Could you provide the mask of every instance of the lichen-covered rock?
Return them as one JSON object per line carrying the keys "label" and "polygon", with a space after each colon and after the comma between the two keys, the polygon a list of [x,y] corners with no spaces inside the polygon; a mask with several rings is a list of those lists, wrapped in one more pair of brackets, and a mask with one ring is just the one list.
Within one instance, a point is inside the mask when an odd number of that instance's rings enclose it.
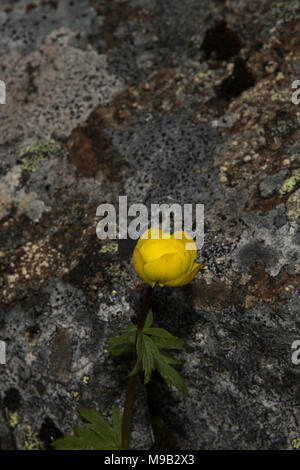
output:
{"label": "lichen-covered rock", "polygon": [[136,319],[143,287],[130,265],[135,240],[99,240],[96,235],[98,204],[110,203],[118,207],[119,195],[126,195],[129,203],[204,204],[205,242],[196,259],[209,267],[187,287],[155,289],[152,304],[155,324],[186,340],[186,351],[175,354],[183,363],[178,367],[189,389],[189,398],[166,386],[156,372],[147,386],[137,385],[131,447],[139,449],[291,449],[299,447],[299,422],[300,366],[292,361],[292,343],[299,338],[299,196],[300,110],[292,101],[292,82],[298,78],[299,1],[286,2],[266,0],[214,2],[193,0],[97,0],[28,2],[21,0],[0,5],[1,58],[0,79],[6,83],[6,104],[1,104],[0,174],[0,340],[6,342],[6,364],[0,364],[0,449],[43,449],[81,423],[77,410],[81,407],[96,408],[110,421],[113,404],[123,408],[130,358],[113,358],[107,351],[107,339]]}

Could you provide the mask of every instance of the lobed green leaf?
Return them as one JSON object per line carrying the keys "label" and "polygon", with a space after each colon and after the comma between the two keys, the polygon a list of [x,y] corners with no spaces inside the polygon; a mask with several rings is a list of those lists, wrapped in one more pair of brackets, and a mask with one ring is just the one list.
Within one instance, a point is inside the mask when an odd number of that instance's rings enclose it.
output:
{"label": "lobed green leaf", "polygon": [[162,338],[164,337],[153,336],[153,341],[159,349],[175,349],[179,350],[184,348],[184,340],[175,337],[172,339]]}
{"label": "lobed green leaf", "polygon": [[55,441],[52,445],[58,450],[117,450],[121,448],[122,419],[118,407],[113,407],[113,424],[111,427],[104,418],[94,409],[82,409],[79,411],[81,416],[87,420],[83,428],[79,427],[74,427],[74,435],[66,435],[62,438]]}
{"label": "lobed green leaf", "polygon": [[131,324],[127,329],[122,332],[117,336],[112,338],[109,338],[107,342],[109,351],[115,356],[116,356],[130,352],[134,349],[135,344],[137,327],[135,325]]}
{"label": "lobed green leaf", "polygon": [[185,384],[183,379],[179,374],[173,367],[169,365],[166,359],[161,355],[157,361],[156,364],[157,369],[164,379],[169,387],[173,384],[176,388],[187,396],[188,396],[188,392]]}
{"label": "lobed green leaf", "polygon": [[151,326],[153,322],[153,314],[151,309],[149,309],[147,316],[145,321],[144,330],[150,327],[151,327]]}

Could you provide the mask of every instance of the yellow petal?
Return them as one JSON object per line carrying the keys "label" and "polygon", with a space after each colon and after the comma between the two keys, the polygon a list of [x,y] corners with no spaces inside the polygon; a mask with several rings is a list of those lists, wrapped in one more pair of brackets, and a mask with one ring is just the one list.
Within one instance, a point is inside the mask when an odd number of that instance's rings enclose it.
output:
{"label": "yellow petal", "polygon": [[144,270],[144,263],[137,245],[136,246],[134,250],[132,260],[134,269],[139,276],[147,283],[153,287],[154,287],[155,284],[156,283],[146,277]]}
{"label": "yellow petal", "polygon": [[[188,269],[191,269],[197,254],[197,248],[195,243],[193,239],[190,235],[183,231],[175,231],[172,236],[176,239],[176,235],[180,237],[179,238],[184,246],[184,250],[188,253],[189,257],[190,260]],[[190,244],[192,249],[187,250],[186,244]]]}
{"label": "yellow petal", "polygon": [[163,285],[165,285],[173,287],[178,286],[182,286],[187,284],[193,280],[193,279],[196,275],[202,265],[200,264],[194,263],[191,271],[179,278],[165,282]]}
{"label": "yellow petal", "polygon": [[166,254],[159,258],[153,261],[149,262],[144,265],[144,269],[146,277],[152,281],[156,281],[160,283],[164,283],[167,281],[174,279],[181,278],[184,271],[184,264],[181,258],[178,254],[170,253],[172,254]]}
{"label": "yellow petal", "polygon": [[[155,226],[145,231],[139,240],[135,248],[133,256],[133,262],[134,268],[138,275],[147,283],[153,287],[157,281],[160,285],[177,286],[181,286],[190,282],[194,277],[202,265],[194,263],[197,253],[196,245],[192,237],[184,231],[177,231],[171,235],[164,232]],[[192,245],[192,249],[187,250],[186,245],[188,243]]]}
{"label": "yellow petal", "polygon": [[167,254],[178,254],[182,259],[185,263],[185,268],[184,270],[188,269],[190,262],[190,256],[188,252],[184,250],[184,246],[180,240],[174,240],[170,239],[168,240],[162,239],[156,240],[148,239],[140,248],[140,252],[144,262],[151,262]]}

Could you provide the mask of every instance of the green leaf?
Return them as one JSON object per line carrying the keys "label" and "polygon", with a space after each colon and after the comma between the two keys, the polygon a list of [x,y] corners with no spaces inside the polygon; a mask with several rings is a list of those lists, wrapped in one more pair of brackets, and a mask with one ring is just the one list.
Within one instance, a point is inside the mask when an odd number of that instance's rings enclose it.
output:
{"label": "green leaf", "polygon": [[87,420],[83,428],[79,427],[74,427],[74,435],[66,435],[62,438],[55,441],[52,445],[58,450],[117,450],[121,448],[122,419],[118,407],[113,407],[113,424],[111,427],[104,418],[94,409],[82,409],[78,412]]}
{"label": "green leaf", "polygon": [[187,396],[187,390],[183,380],[176,370],[170,364],[176,365],[181,363],[181,362],[163,353],[161,350],[170,349],[183,349],[185,341],[173,335],[163,328],[159,328],[151,327],[153,320],[152,310],[150,309],[148,312],[143,330],[137,333],[137,327],[132,324],[118,336],[108,340],[109,348],[110,352],[114,355],[122,354],[131,350],[136,346],[137,356],[137,360],[135,365],[129,375],[132,376],[143,370],[144,374],[144,383],[147,384],[151,378],[152,372],[156,368],[169,386],[174,385]]}
{"label": "green leaf", "polygon": [[122,417],[120,413],[119,408],[115,405],[113,408],[113,431],[117,448],[117,449],[121,449],[122,443]]}
{"label": "green leaf", "polygon": [[142,362],[145,375],[144,384],[148,383],[151,377],[152,371],[154,369],[155,363],[155,358],[158,354],[159,356],[159,351],[157,347],[156,347],[151,339],[146,335],[142,334],[141,337],[142,338],[141,345]]}
{"label": "green leaf", "polygon": [[152,335],[154,341],[158,348],[165,349],[183,349],[185,341],[173,335],[166,330],[161,328],[147,328],[144,332],[145,334]]}
{"label": "green leaf", "polygon": [[144,330],[148,328],[152,325],[153,321],[153,314],[151,309],[149,309],[147,316],[145,321]]}
{"label": "green leaf", "polygon": [[139,359],[142,361],[142,338],[143,334],[140,330],[137,335],[136,348],[137,354]]}
{"label": "green leaf", "polygon": [[111,427],[105,419],[94,409],[80,409],[79,411],[80,415],[88,421],[85,425],[90,429],[98,434],[103,436],[103,439],[107,439],[109,443],[110,439],[111,441],[112,433],[112,429]]}
{"label": "green leaf", "polygon": [[155,355],[159,355],[159,351],[155,344],[153,343],[152,339],[140,332],[139,331],[137,341],[137,351],[138,359],[140,363],[145,374],[144,383],[148,383],[151,377],[152,370],[154,369],[155,361]]}
{"label": "green leaf", "polygon": [[180,361],[172,357],[168,356],[161,352],[160,351],[160,356],[161,356],[166,360],[168,364],[173,364],[175,365],[182,364],[182,361]]}
{"label": "green leaf", "polygon": [[67,435],[63,438],[56,441],[52,444],[57,450],[113,450],[109,447],[108,447],[103,443],[99,444],[99,441],[96,434],[88,429],[74,428],[74,436]]}
{"label": "green leaf", "polygon": [[152,336],[156,336],[168,339],[177,339],[179,338],[175,336],[170,333],[166,330],[162,328],[156,328],[152,327],[144,330],[144,333],[154,335]]}
{"label": "green leaf", "polygon": [[117,336],[113,338],[108,339],[107,344],[108,344],[108,348],[112,355],[116,356],[130,352],[134,350],[136,335],[137,328],[135,325],[131,324],[127,329],[122,332]]}
{"label": "green leaf", "polygon": [[159,349],[177,349],[179,350],[184,348],[184,341],[179,338],[170,339],[159,337],[153,337],[153,341]]}
{"label": "green leaf", "polygon": [[174,385],[176,388],[187,396],[188,396],[188,392],[184,382],[182,378],[176,370],[168,364],[167,359],[161,355],[157,359],[156,366],[159,372],[162,376],[166,382],[168,386]]}
{"label": "green leaf", "polygon": [[[178,360],[166,355],[159,350],[160,344],[163,341],[173,345],[172,347],[182,348],[183,343],[180,339],[175,337],[164,330],[162,334],[172,339],[161,338],[161,337],[148,336],[142,332],[138,332],[137,347],[138,360],[134,369],[131,374],[136,373],[142,368],[144,372],[144,383],[147,384],[150,380],[153,369],[157,369],[164,379],[168,386],[173,385],[187,396],[187,389],[182,378],[174,368],[169,365],[172,364],[180,364]],[[157,339],[159,340],[159,344],[157,344]],[[164,342],[163,349],[166,346]]]}
{"label": "green leaf", "polygon": [[137,374],[141,369],[142,371],[142,360],[140,359],[138,359],[132,370],[129,374],[129,376],[130,376]]}

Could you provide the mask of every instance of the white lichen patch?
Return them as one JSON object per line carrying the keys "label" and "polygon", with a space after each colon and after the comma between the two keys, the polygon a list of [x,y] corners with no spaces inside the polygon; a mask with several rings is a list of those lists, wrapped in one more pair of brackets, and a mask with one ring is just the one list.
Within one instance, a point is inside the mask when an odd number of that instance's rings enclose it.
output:
{"label": "white lichen patch", "polygon": [[11,171],[8,172],[0,181],[0,220],[8,214],[12,203],[15,196],[17,186],[19,185],[22,171],[20,167],[14,166]]}
{"label": "white lichen patch", "polygon": [[20,167],[16,165],[0,180],[0,220],[6,216],[14,204],[17,209],[17,216],[24,214],[26,215],[35,222],[39,221],[42,214],[49,209],[39,198],[35,192],[26,193],[23,188],[17,189],[20,183],[22,171]]}
{"label": "white lichen patch", "polygon": [[[1,292],[3,297],[6,302],[10,301],[14,296],[17,285],[26,281],[33,283],[38,279],[44,278],[58,266],[63,266],[63,261],[61,258],[61,254],[56,250],[45,240],[40,240],[34,244],[30,241],[22,246],[21,250],[17,251],[10,265],[12,273],[8,274],[4,277],[5,284]],[[0,252],[0,264],[6,255],[6,252]]]}
{"label": "white lichen patch", "polygon": [[[97,105],[108,103],[114,95],[124,89],[124,84],[122,80],[109,73],[106,55],[100,55],[89,45],[85,51],[70,45],[77,33],[65,27],[63,27],[50,33],[45,39],[41,49],[24,56],[19,52],[13,52],[2,57],[2,65],[5,72],[2,78],[10,91],[10,98],[2,109],[2,124],[1,141],[2,145],[18,138],[26,142],[51,139],[53,135],[69,135],[73,128],[87,119],[89,114]],[[34,84],[35,94],[28,94],[28,83],[29,79]],[[30,78],[27,70],[34,70]]]}
{"label": "white lichen patch", "polygon": [[121,303],[116,301],[116,294],[112,294],[114,300],[112,301],[115,303],[111,304],[101,303],[99,307],[98,315],[100,319],[106,322],[109,322],[117,318],[123,317],[125,315],[126,316],[130,310],[130,305],[126,301],[124,297],[122,297],[122,299]]}
{"label": "white lichen patch", "polygon": [[33,221],[38,223],[44,211],[50,211],[50,208],[46,206],[44,202],[38,199],[38,195],[34,192],[27,193],[22,189],[17,192],[14,201],[17,205],[18,209],[17,210],[17,215],[25,214]]}

